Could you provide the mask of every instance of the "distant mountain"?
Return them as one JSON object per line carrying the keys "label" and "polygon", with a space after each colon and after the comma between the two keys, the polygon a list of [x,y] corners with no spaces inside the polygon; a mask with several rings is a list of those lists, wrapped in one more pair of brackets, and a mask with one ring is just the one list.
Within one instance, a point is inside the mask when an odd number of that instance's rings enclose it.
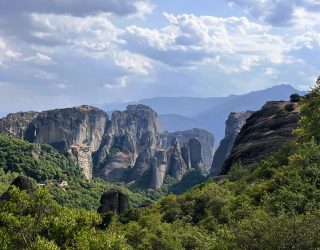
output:
{"label": "distant mountain", "polygon": [[204,127],[199,122],[191,118],[185,116],[174,114],[161,114],[163,115],[159,115],[160,123],[163,130],[164,131],[173,132],[187,130],[194,128],[199,128]]}
{"label": "distant mountain", "polygon": [[106,111],[123,110],[129,105],[142,104],[149,106],[159,114],[175,114],[183,116],[190,117],[210,108],[211,107],[232,99],[236,96],[232,95],[233,96],[223,97],[201,98],[189,97],[158,97],[146,99],[141,100],[136,102],[118,103],[114,103],[94,105]]}
{"label": "distant mountain", "polygon": [[207,129],[215,135],[216,141],[220,141],[224,137],[225,124],[224,124],[231,112],[243,112],[249,110],[255,111],[260,109],[267,101],[274,100],[288,100],[290,95],[293,93],[305,94],[305,92],[299,91],[292,87],[293,86],[282,84],[263,90],[251,92],[243,95],[233,95],[226,97],[198,98],[190,97],[157,97],[148,99],[144,99],[137,102],[127,103],[118,103],[97,105],[102,109],[106,111],[119,110],[124,110],[127,105],[132,104],[143,104],[149,106],[153,109],[160,115],[160,119],[164,130],[175,131],[188,129],[196,126],[199,128]]}
{"label": "distant mountain", "polygon": [[223,138],[225,127],[225,122],[231,112],[235,112],[254,111],[259,110],[266,102],[271,101],[289,100],[290,94],[297,93],[301,95],[305,95],[305,92],[299,91],[289,85],[278,85],[264,90],[251,92],[247,94],[236,96],[230,100],[226,99],[225,101],[214,106],[207,110],[197,114],[192,117],[196,121],[200,122],[204,128],[210,131],[214,134],[217,141]]}

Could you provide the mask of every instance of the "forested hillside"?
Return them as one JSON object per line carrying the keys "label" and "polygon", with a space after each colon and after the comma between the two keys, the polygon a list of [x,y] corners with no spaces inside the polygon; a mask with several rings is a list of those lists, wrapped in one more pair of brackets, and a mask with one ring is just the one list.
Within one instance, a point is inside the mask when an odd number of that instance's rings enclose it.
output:
{"label": "forested hillside", "polygon": [[11,187],[10,200],[0,203],[0,245],[6,249],[162,249],[318,249],[320,245],[320,116],[320,77],[315,87],[301,102],[301,119],[300,126],[296,132],[298,139],[282,148],[277,152],[256,164],[248,166],[236,164],[232,166],[226,177],[222,178],[218,181],[210,180],[181,195],[170,195],[144,208],[131,208],[121,215],[109,213],[101,216],[94,212],[71,208],[57,204],[54,200],[54,193],[49,194],[46,188],[39,188],[31,195]]}

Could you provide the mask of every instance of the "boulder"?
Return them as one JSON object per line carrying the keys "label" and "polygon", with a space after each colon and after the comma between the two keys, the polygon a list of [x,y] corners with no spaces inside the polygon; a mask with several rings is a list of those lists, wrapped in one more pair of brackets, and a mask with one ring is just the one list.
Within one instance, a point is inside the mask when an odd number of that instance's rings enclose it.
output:
{"label": "boulder", "polygon": [[110,190],[105,192],[101,197],[100,201],[100,205],[98,209],[98,213],[103,214],[109,212],[116,212],[120,214],[124,213],[124,212],[128,207],[128,196],[116,189],[112,189]]}
{"label": "boulder", "polygon": [[[24,176],[18,176],[12,181],[11,185],[16,187],[21,191],[25,191],[29,194],[33,193],[35,190],[33,186],[32,182],[28,177]],[[0,201],[5,201],[10,199],[9,194],[9,189],[0,197]]]}

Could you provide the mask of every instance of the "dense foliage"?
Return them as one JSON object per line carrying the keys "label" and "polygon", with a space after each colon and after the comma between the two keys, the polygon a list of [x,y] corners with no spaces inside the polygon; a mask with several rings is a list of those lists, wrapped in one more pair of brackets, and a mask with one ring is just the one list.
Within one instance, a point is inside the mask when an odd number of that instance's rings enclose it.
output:
{"label": "dense foliage", "polygon": [[157,202],[142,209],[128,209],[124,215],[108,214],[101,216],[93,212],[59,205],[45,189],[40,188],[31,196],[14,188],[10,192],[10,201],[0,203],[0,244],[3,249],[157,249],[303,249],[320,249],[320,135],[319,131],[320,79],[317,85],[307,97],[302,98],[301,103],[302,121],[298,130],[299,140],[287,145],[277,152],[253,166],[234,165],[226,177],[218,181],[210,180],[180,195],[168,195]]}
{"label": "dense foliage", "polygon": [[[4,192],[9,186],[13,179],[19,174],[23,174],[33,179],[39,184],[47,186],[51,193],[59,203],[72,208],[83,208],[96,210],[99,205],[101,194],[105,191],[115,187],[120,189],[130,197],[129,201],[131,206],[136,207],[147,200],[143,195],[136,192],[132,192],[126,188],[115,184],[107,183],[99,179],[88,181],[84,179],[80,169],[69,156],[63,156],[50,146],[46,145],[37,145],[12,137],[8,137],[4,135],[0,134],[0,191]],[[67,182],[66,188],[61,186],[61,182]]]}

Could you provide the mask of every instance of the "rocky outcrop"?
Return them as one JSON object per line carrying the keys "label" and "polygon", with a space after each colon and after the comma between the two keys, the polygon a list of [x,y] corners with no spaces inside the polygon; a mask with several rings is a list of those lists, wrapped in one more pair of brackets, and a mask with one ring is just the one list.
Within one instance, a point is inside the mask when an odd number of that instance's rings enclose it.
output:
{"label": "rocky outcrop", "polygon": [[166,149],[161,149],[156,152],[153,158],[152,163],[152,172],[151,179],[149,184],[150,188],[159,189],[162,185],[167,174],[178,181],[180,181],[185,173],[189,170],[183,158],[179,141],[176,137],[172,141],[170,146]]}
{"label": "rocky outcrop", "polygon": [[[25,191],[29,194],[33,193],[35,190],[33,186],[32,182],[28,177],[24,176],[18,176],[12,181],[11,185],[16,187],[21,191]],[[9,192],[10,188],[0,197],[0,201],[6,201],[10,199],[10,195]]]}
{"label": "rocky outcrop", "polygon": [[[91,178],[92,166],[89,155],[99,149],[108,121],[108,116],[105,112],[93,107],[87,106],[81,106],[79,107],[64,109],[58,109],[39,113],[35,112],[31,112],[11,114],[0,120],[0,132],[9,135],[15,136],[33,143],[44,144],[49,144],[63,153],[64,152],[68,151],[76,154],[74,155],[87,178]],[[83,145],[79,149],[78,145]]]}
{"label": "rocky outcrop", "polygon": [[128,196],[116,189],[112,189],[110,190],[105,192],[101,197],[100,201],[100,205],[98,209],[98,213],[103,214],[107,213],[108,212],[116,212],[120,214],[123,214],[128,207]]}
{"label": "rocky outcrop", "polygon": [[295,136],[292,131],[297,128],[300,117],[298,106],[298,104],[290,104],[295,106],[292,111],[287,111],[285,107],[289,102],[282,101],[274,102],[269,102],[263,106],[261,110],[255,112],[247,119],[246,123],[242,128],[235,142],[230,155],[224,163],[222,169],[222,175],[229,171],[233,164],[238,163],[245,165],[251,165],[256,163],[267,156],[280,149],[285,144],[295,139]]}
{"label": "rocky outcrop", "polygon": [[215,152],[212,164],[211,171],[211,175],[216,176],[220,174],[222,166],[225,160],[229,155],[230,154],[235,141],[241,129],[244,125],[245,124],[247,119],[253,114],[253,111],[249,111],[245,112],[232,112],[229,116],[226,122],[225,136],[223,140],[221,140],[220,144],[216,152]]}
{"label": "rocky outcrop", "polygon": [[[130,105],[125,112],[116,111],[112,115],[111,120],[105,136],[102,150],[99,156],[100,161],[105,161],[100,171],[100,175],[107,181],[118,182],[130,182],[139,180],[143,176],[145,172],[151,168],[151,161],[156,151],[161,147],[160,132],[160,127],[157,114],[149,107],[142,105]],[[113,149],[117,149],[117,153],[110,154]]]}
{"label": "rocky outcrop", "polygon": [[155,154],[152,160],[152,165],[151,163],[152,169],[152,173],[150,183],[150,187],[154,189],[160,189],[164,181],[165,177],[167,173],[168,165],[168,154],[167,150],[163,149],[159,149]]}
{"label": "rocky outcrop", "polygon": [[[166,132],[161,135],[162,140],[162,144],[164,148],[169,147],[171,143],[174,138],[178,138],[179,141],[182,148],[182,154],[186,164],[189,168],[200,169],[206,173],[210,172],[213,156],[215,151],[214,146],[215,140],[213,135],[209,132],[203,129],[192,129],[190,130],[182,131],[171,133]],[[199,154],[199,153],[201,151],[201,160]]]}
{"label": "rocky outcrop", "polygon": [[105,112],[91,106],[84,106],[40,112],[31,112],[12,114],[0,120],[0,132],[19,137],[30,142],[40,144],[50,144],[62,153],[69,152],[82,170],[86,179],[91,179],[93,175],[98,176],[109,182],[114,182],[130,184],[139,182],[143,179],[144,183],[149,183],[150,187],[160,188],[167,174],[179,182],[188,170],[195,169],[205,172],[207,167],[211,164],[214,147],[214,138],[212,134],[204,130],[196,129],[174,133],[166,133],[162,134],[158,116],[150,107],[143,105],[129,105],[125,111],[115,111],[110,119]]}
{"label": "rocky outcrop", "polygon": [[81,144],[79,145],[72,145],[71,148],[71,152],[75,160],[81,168],[85,178],[89,180],[92,179],[93,170],[92,153],[90,147],[91,146]]}

